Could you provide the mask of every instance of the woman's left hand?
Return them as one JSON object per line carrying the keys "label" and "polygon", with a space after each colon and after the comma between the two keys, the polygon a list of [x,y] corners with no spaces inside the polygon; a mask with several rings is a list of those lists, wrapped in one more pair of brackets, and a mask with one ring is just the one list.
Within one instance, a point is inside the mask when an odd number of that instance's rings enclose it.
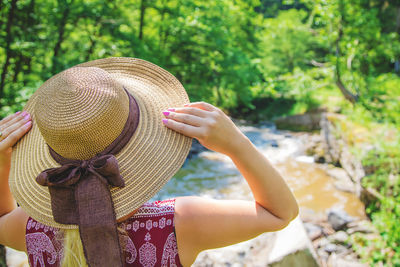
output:
{"label": "woman's left hand", "polygon": [[239,130],[228,116],[218,108],[208,103],[202,102],[197,102],[188,104],[181,108],[172,108],[165,111],[163,113],[166,118],[163,121],[165,125],[169,128],[187,136],[197,139],[202,145],[211,150],[230,156],[236,153],[240,152],[242,143],[246,141],[247,137]]}
{"label": "woman's left hand", "polygon": [[24,135],[31,129],[32,123],[30,115],[26,112],[18,112],[8,116],[0,121],[0,169],[9,164],[12,148],[13,145]]}

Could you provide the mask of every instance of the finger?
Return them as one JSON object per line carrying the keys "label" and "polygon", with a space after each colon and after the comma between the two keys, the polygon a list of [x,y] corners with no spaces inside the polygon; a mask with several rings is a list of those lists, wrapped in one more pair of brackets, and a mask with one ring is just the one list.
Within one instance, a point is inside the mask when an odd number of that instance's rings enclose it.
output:
{"label": "finger", "polygon": [[170,111],[167,111],[163,112],[164,116],[168,119],[170,119],[186,124],[194,126],[200,126],[204,124],[205,122],[205,120],[203,118],[189,114],[183,113],[178,113]]}
{"label": "finger", "polygon": [[29,120],[30,122],[30,116],[28,116],[26,117],[18,120],[11,124],[6,128],[2,130],[2,138],[4,139],[13,132],[19,128],[24,126]]}
{"label": "finger", "polygon": [[22,126],[18,128],[12,132],[4,139],[0,142],[0,150],[2,151],[8,149],[8,148],[13,146],[17,141],[21,139],[21,137],[27,133],[30,129],[32,125],[32,121],[28,121]]}
{"label": "finger", "polygon": [[171,119],[163,119],[163,122],[165,126],[177,132],[185,135],[192,138],[200,136],[201,131],[199,127],[197,127],[179,122]]}
{"label": "finger", "polygon": [[13,114],[9,115],[0,121],[0,126],[1,126],[15,118],[19,116],[18,115],[22,112],[19,111]]}
{"label": "finger", "polygon": [[193,107],[184,107],[182,108],[170,108],[166,111],[170,111],[178,113],[184,113],[189,114],[203,118],[207,118],[208,117],[210,112],[199,108]]}
{"label": "finger", "polygon": [[208,103],[204,102],[195,102],[187,104],[186,104],[183,106],[188,107],[195,107],[205,110],[209,111],[213,111],[217,108],[212,105]]}
{"label": "finger", "polygon": [[14,116],[8,120],[0,126],[0,130],[3,131],[12,125],[22,120],[23,122],[24,118],[27,122],[31,117],[30,114],[29,114],[25,111],[21,113]]}

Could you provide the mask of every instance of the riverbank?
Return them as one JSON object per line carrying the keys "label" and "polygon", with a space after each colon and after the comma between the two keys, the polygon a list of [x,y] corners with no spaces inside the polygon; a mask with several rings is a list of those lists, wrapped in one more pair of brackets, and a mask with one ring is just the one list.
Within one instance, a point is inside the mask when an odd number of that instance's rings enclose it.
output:
{"label": "riverbank", "polygon": [[320,122],[321,132],[308,144],[307,153],[314,157],[315,161],[341,167],[344,171],[344,175],[349,177],[343,181],[354,185],[354,191],[360,200],[364,203],[366,214],[368,218],[368,224],[372,225],[368,231],[362,231],[350,236],[352,250],[356,251],[361,260],[372,266],[400,266],[400,230],[398,226],[400,211],[397,207],[400,202],[400,182],[399,178],[400,168],[400,132],[395,125],[375,121],[366,115],[362,116],[356,108],[352,113],[345,112],[345,114],[323,113]]}
{"label": "riverbank", "polygon": [[322,134],[301,134],[305,140],[305,153],[313,159],[319,170],[330,176],[329,186],[325,185],[321,185],[321,191],[323,192],[325,201],[330,201],[335,195],[333,188],[346,194],[348,197],[342,200],[343,205],[332,209],[326,209],[325,212],[316,212],[311,210],[303,209],[300,213],[308,234],[317,253],[321,267],[339,267],[346,266],[353,267],[370,266],[365,261],[355,246],[359,240],[360,235],[371,240],[376,240],[380,238],[379,233],[366,215],[365,210],[365,206],[359,197],[359,187],[352,179],[346,170],[339,165],[329,160],[330,155],[326,151],[326,144],[323,137],[324,133],[322,130]]}

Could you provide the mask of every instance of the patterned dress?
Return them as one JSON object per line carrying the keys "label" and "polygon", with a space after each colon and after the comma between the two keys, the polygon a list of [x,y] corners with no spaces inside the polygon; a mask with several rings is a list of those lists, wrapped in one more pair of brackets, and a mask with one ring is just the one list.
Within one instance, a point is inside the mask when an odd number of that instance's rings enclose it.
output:
{"label": "patterned dress", "polygon": [[[176,238],[174,230],[174,218],[175,198],[169,200],[159,201],[144,204],[135,214],[124,222],[118,223],[118,227],[126,231],[127,235],[120,235],[120,242],[124,254],[125,266],[140,266],[147,267],[164,266],[173,267],[182,266],[179,259]],[[57,229],[42,224],[30,217],[27,222],[26,233],[26,243],[30,266],[35,267],[59,267],[63,254],[62,232]]]}

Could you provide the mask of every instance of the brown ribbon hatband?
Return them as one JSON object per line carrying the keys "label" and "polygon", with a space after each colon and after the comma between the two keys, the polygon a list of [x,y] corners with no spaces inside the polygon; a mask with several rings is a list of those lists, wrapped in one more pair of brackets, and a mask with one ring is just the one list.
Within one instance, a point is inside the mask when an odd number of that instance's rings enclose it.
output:
{"label": "brown ribbon hatband", "polygon": [[129,97],[129,115],[121,134],[105,149],[89,160],[74,160],[64,158],[49,147],[50,155],[62,166],[45,170],[37,176],[36,181],[43,186],[48,186],[51,198],[51,205],[54,219],[57,223],[66,224],[78,224],[87,264],[93,267],[123,266],[122,259],[122,253],[119,241],[115,213],[110,190],[110,186],[121,187],[125,185],[120,173],[117,160],[114,156],[128,143],[136,129],[139,121],[139,109],[134,97],[125,90]]}

